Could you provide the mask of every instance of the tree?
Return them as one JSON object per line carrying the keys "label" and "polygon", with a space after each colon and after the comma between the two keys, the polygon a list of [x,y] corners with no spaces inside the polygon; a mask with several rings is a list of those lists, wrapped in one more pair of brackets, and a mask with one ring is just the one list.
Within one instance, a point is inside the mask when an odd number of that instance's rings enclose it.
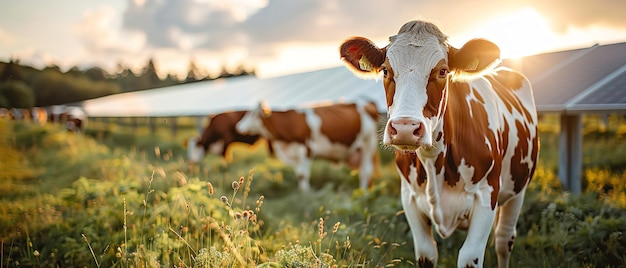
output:
{"label": "tree", "polygon": [[8,80],[24,81],[24,76],[22,72],[18,62],[14,62],[12,59],[10,62],[5,65],[4,69],[0,75],[0,81],[10,81]]}
{"label": "tree", "polygon": [[199,74],[201,73],[195,62],[195,60],[192,60],[189,65],[188,70],[189,70],[186,79],[183,81],[186,83],[194,82],[203,80],[204,78]]}
{"label": "tree", "polygon": [[0,95],[5,99],[6,103],[6,108],[30,108],[34,106],[35,102],[35,95],[31,87],[22,81],[17,81],[11,80],[11,81],[0,82]]}
{"label": "tree", "polygon": [[36,102],[37,106],[46,106],[51,105],[64,104],[112,94],[120,92],[119,85],[113,82],[103,81],[93,81],[84,75],[80,76],[76,76],[60,73],[53,70],[46,70],[41,73],[33,83],[33,88],[36,93]]}
{"label": "tree", "polygon": [[92,80],[95,81],[103,81],[107,80],[106,73],[103,69],[96,67],[94,67],[87,70],[86,70],[84,74]]}

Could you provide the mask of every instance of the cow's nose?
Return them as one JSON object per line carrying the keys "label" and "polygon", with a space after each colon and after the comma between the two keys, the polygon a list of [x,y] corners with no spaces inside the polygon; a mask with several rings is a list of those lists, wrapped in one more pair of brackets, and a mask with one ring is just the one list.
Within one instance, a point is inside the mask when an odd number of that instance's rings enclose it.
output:
{"label": "cow's nose", "polygon": [[420,121],[416,119],[408,117],[401,117],[399,118],[391,119],[388,124],[387,132],[390,139],[391,145],[406,146],[418,146],[420,139],[424,136],[425,130],[424,124]]}

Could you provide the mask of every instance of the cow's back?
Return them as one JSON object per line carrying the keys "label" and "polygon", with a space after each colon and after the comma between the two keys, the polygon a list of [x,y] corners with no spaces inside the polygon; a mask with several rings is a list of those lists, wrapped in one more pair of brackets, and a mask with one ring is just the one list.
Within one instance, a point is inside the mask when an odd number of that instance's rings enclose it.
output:
{"label": "cow's back", "polygon": [[309,119],[311,127],[312,126],[319,124],[320,134],[328,138],[333,143],[338,143],[350,146],[356,139],[361,129],[361,117],[357,109],[356,104],[342,104],[340,105],[317,107],[312,109],[319,119],[319,121]]}

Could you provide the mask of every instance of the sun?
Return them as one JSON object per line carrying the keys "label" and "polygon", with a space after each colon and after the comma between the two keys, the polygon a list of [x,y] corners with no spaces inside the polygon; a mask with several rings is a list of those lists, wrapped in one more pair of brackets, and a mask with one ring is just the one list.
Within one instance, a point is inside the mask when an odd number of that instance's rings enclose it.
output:
{"label": "sun", "polygon": [[483,25],[477,27],[477,31],[465,33],[464,36],[455,39],[451,38],[451,43],[458,42],[464,43],[471,38],[485,38],[500,46],[502,58],[518,58],[543,52],[553,47],[556,40],[555,34],[551,30],[549,23],[544,17],[533,9],[528,7],[487,20]]}

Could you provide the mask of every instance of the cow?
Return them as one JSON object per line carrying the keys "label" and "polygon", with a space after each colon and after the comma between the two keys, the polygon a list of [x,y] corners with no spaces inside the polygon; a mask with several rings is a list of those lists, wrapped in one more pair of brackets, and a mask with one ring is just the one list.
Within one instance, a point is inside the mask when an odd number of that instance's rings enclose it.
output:
{"label": "cow", "polygon": [[60,114],[61,122],[64,122],[67,131],[76,133],[78,132],[82,132],[86,129],[87,121],[87,116],[83,109],[79,107],[73,106],[66,106],[64,112]]}
{"label": "cow", "polygon": [[41,124],[45,124],[46,123],[48,119],[48,115],[46,109],[41,107],[33,107],[31,110],[32,121],[35,123]]}
{"label": "cow", "polygon": [[[255,144],[260,138],[260,135],[250,135],[242,134],[236,131],[235,126],[241,119],[245,115],[246,111],[231,111],[209,116],[209,123],[203,131],[200,137],[190,138],[187,143],[188,157],[188,161],[192,164],[199,163],[207,152],[212,154],[219,155],[230,161],[227,157],[227,150],[230,144],[237,142],[245,143],[251,145]],[[269,149],[272,154],[271,145]]]}
{"label": "cow", "polygon": [[349,37],[339,47],[340,56],[348,68],[361,77],[381,77],[386,95],[387,119],[382,139],[383,145],[395,148],[397,170],[401,178],[401,202],[412,233],[416,262],[421,267],[436,267],[438,255],[436,242],[433,238],[433,227],[444,240],[458,228],[467,230],[466,240],[458,253],[457,267],[482,267],[486,245],[493,226],[498,267],[507,267],[516,235],[516,226],[527,186],[535,171],[539,146],[536,109],[531,86],[527,78],[514,70],[497,66],[500,61],[500,51],[497,45],[484,39],[472,39],[458,49],[448,44],[446,35],[434,24],[426,21],[410,21],[402,26],[397,34],[390,37],[388,46],[380,48],[369,39],[362,37]]}
{"label": "cow", "polygon": [[48,122],[55,123],[62,123],[63,120],[62,115],[66,113],[65,112],[66,106],[64,105],[52,105],[54,106],[50,106],[46,107],[48,118]]}
{"label": "cow", "polygon": [[340,103],[329,105],[323,105],[278,111],[272,111],[265,102],[259,103],[258,107],[248,112],[235,127],[240,133],[259,134],[270,141],[277,158],[293,168],[298,180],[298,187],[303,192],[310,191],[310,171],[313,158],[345,163],[353,170],[358,170],[359,176],[359,185],[361,189],[367,190],[374,172],[378,172],[378,150],[377,127],[378,112],[375,103],[362,101],[351,103]]}

